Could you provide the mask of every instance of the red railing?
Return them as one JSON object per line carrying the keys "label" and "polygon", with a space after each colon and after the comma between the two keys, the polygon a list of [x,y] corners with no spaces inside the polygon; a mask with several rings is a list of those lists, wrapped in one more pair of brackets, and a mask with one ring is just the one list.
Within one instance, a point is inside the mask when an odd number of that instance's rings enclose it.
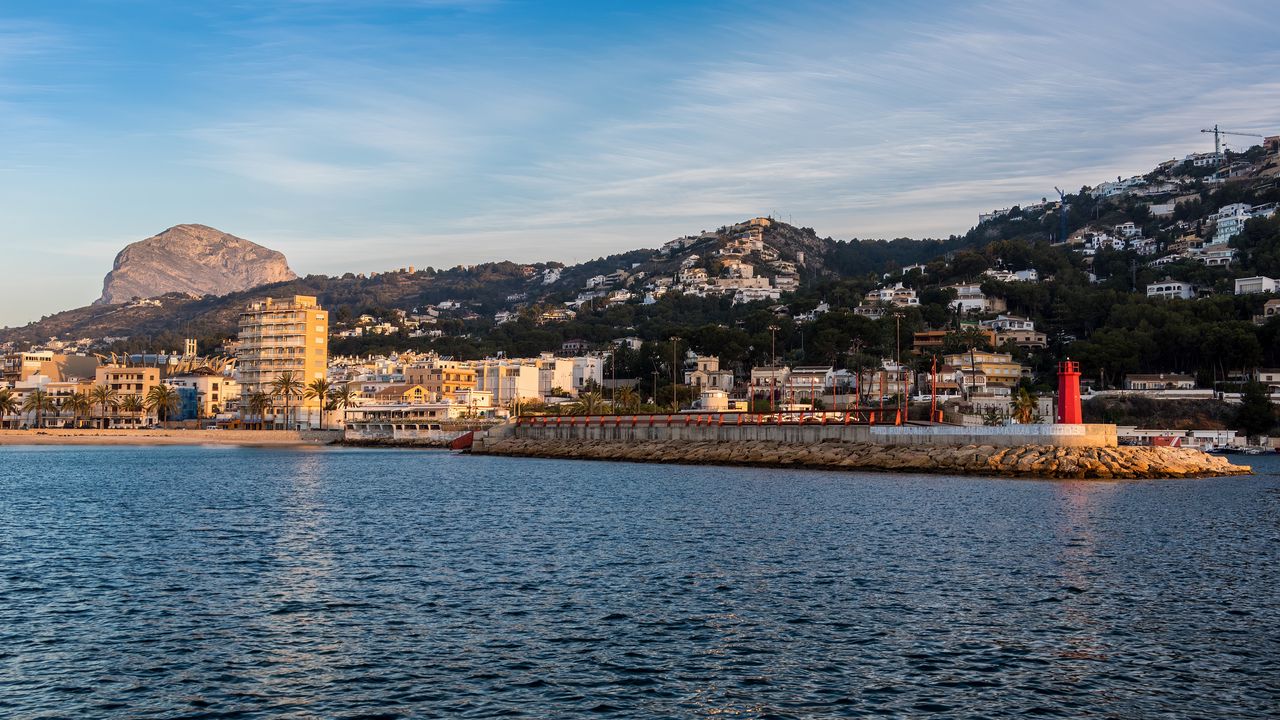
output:
{"label": "red railing", "polygon": [[565,416],[546,415],[520,416],[515,419],[517,426],[550,427],[625,426],[636,427],[705,426],[720,425],[899,425],[906,421],[896,409],[858,409],[846,411],[784,411],[760,413],[732,412],[686,412],[670,414],[652,414]]}

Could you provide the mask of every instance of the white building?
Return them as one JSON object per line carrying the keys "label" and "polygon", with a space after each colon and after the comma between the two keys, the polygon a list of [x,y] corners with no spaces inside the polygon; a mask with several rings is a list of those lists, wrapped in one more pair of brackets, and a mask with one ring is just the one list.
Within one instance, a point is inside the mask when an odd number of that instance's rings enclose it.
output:
{"label": "white building", "polygon": [[1191,299],[1195,297],[1196,289],[1192,284],[1167,278],[1165,280],[1146,286],[1146,293],[1149,298],[1182,299]]}
{"label": "white building", "polygon": [[1212,243],[1216,244],[1225,243],[1243,230],[1244,225],[1252,216],[1252,206],[1244,203],[1234,203],[1223,207],[1216,213],[1208,217],[1215,225],[1215,232]]}
{"label": "white building", "polygon": [[557,357],[550,353],[543,353],[537,361],[539,373],[539,393],[544,399],[555,395],[554,390],[558,389],[572,395],[576,395],[573,382],[573,373],[574,365],[573,358],[565,357]]}
{"label": "white building", "polygon": [[491,359],[474,362],[476,374],[476,391],[492,393],[495,406],[503,406],[514,401],[538,400],[541,396],[539,390],[539,369],[535,364],[501,359]]}
{"label": "white building", "polygon": [[981,289],[981,285],[977,283],[963,283],[947,287],[956,290],[957,298],[949,303],[949,308],[963,312],[988,312],[996,309],[995,305],[1003,305],[1003,303],[994,303],[984,295]]}
{"label": "white building", "polygon": [[982,274],[1000,282],[1037,282],[1039,279],[1038,271],[1034,269],[1028,269],[1013,271],[1001,269],[989,269]]}
{"label": "white building", "polygon": [[587,385],[593,384],[598,387],[603,384],[605,361],[605,357],[594,355],[578,356],[573,358],[572,383],[572,389],[576,392],[582,391]]}
{"label": "white building", "polygon": [[1211,267],[1229,266],[1234,260],[1236,255],[1236,250],[1224,242],[1207,244],[1202,247],[1190,250],[1191,259]]}
{"label": "white building", "polygon": [[1278,284],[1276,280],[1263,276],[1255,276],[1257,277],[1240,278],[1235,280],[1235,285],[1234,294],[1238,295],[1268,293],[1272,293],[1277,291]]}
{"label": "white building", "polygon": [[919,301],[916,291],[905,287],[901,282],[892,286],[880,288],[867,293],[864,299],[868,304],[882,303],[901,307],[918,306]]}
{"label": "white building", "polygon": [[993,330],[997,332],[1014,331],[1034,331],[1035,327],[1034,322],[1029,319],[1010,315],[1000,314],[996,318],[988,320],[984,320],[979,323],[981,327]]}

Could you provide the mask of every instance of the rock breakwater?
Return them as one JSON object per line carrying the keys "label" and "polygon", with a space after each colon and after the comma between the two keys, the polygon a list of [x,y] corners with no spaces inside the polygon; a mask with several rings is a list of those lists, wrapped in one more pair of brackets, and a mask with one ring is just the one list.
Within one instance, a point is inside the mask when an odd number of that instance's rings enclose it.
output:
{"label": "rock breakwater", "polygon": [[477,454],[554,458],[669,463],[734,465],[987,475],[1014,477],[1092,479],[1180,478],[1249,474],[1251,469],[1196,450],[1164,447],[1065,447],[1029,445],[1008,448],[980,445],[950,447],[928,446],[886,446],[868,443],[824,442],[814,444],[752,441],[730,443],[665,440],[634,442],[500,438],[486,438],[472,449]]}

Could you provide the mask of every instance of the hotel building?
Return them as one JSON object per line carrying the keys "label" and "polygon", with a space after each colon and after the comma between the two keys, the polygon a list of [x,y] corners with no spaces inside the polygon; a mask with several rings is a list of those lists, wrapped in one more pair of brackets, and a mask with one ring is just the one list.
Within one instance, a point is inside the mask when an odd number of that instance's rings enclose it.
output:
{"label": "hotel building", "polygon": [[[272,382],[289,372],[303,387],[326,376],[328,353],[328,313],[319,306],[316,297],[297,295],[291,298],[267,299],[251,303],[240,315],[237,360],[240,388],[240,406],[242,414],[249,412],[249,399],[257,392],[272,394]],[[273,396],[273,407],[266,412],[266,422],[283,425],[287,422],[318,423],[323,401],[318,398],[307,399],[299,395],[288,400],[292,418],[284,418],[284,400]]]}

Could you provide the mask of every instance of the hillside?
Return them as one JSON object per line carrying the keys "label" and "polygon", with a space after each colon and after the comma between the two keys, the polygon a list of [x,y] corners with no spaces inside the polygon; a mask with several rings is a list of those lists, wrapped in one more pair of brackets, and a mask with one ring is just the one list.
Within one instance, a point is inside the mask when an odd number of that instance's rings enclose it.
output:
{"label": "hillside", "polygon": [[[1065,195],[1065,232],[1061,202],[1043,201],[986,212],[971,230],[942,240],[835,240],[768,218],[756,218],[579,264],[506,262],[339,277],[311,276],[216,297],[169,295],[150,301],[71,310],[23,327],[0,331],[0,343],[41,344],[54,337],[118,349],[163,349],[193,335],[208,349],[234,333],[238,310],[249,300],[266,295],[313,294],[332,312],[335,355],[425,350],[461,357],[537,354],[578,338],[598,347],[623,336],[640,339],[645,349],[620,359],[620,371],[648,377],[670,354],[670,337],[699,352],[715,353],[737,371],[770,361],[775,345],[780,361],[850,366],[893,355],[920,329],[951,329],[944,349],[984,343],[968,326],[1004,312],[1022,317],[1044,336],[1041,344],[1004,347],[1033,371],[1033,382],[1049,382],[1055,362],[1067,356],[1083,361],[1087,377],[1113,387],[1128,372],[1181,372],[1195,375],[1202,386],[1238,378],[1247,367],[1280,366],[1280,320],[1272,320],[1265,305],[1276,293],[1235,295],[1234,280],[1259,275],[1280,278],[1279,143],[1203,163],[1203,154],[1165,163],[1145,174],[1103,183]],[[1167,277],[1188,300],[1147,295],[1146,287]],[[909,293],[918,303],[894,308],[884,298]],[[956,301],[962,286],[970,294],[967,306]]]}
{"label": "hillside", "polygon": [[[316,294],[324,306],[336,313],[355,314],[393,309],[406,310],[451,301],[466,308],[466,312],[490,314],[516,305],[527,306],[548,302],[558,303],[577,296],[592,278],[622,271],[627,277],[616,284],[633,287],[639,278],[658,276],[674,277],[693,256],[698,267],[719,273],[730,256],[715,257],[716,251],[734,244],[735,225],[696,236],[674,251],[636,250],[568,266],[556,262],[528,264],[497,262],[444,269],[404,269],[367,276],[350,273],[334,277],[314,275],[206,297],[184,291],[114,303],[102,303],[58,313],[21,327],[0,329],[0,343],[37,344],[56,337],[62,340],[144,338],[168,333],[193,335],[207,340],[234,335],[239,310],[250,300],[267,295]],[[773,222],[762,234],[776,255],[762,261],[757,251],[731,256],[764,262],[792,263],[811,275],[824,273],[825,252],[831,240],[818,238],[813,231]],[[761,275],[771,279],[781,274],[776,268],[765,268]]]}

